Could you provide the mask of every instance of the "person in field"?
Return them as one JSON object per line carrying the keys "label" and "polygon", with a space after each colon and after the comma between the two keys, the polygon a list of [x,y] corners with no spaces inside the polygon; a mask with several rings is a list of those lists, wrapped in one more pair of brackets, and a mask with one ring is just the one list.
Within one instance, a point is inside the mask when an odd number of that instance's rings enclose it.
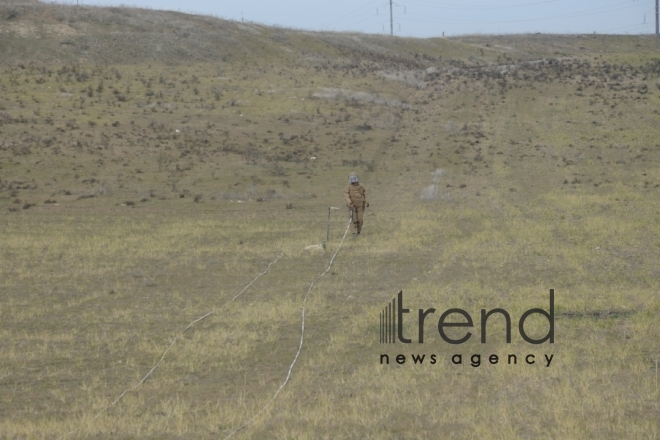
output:
{"label": "person in field", "polygon": [[363,216],[365,207],[369,207],[369,203],[367,197],[367,190],[359,181],[358,175],[352,172],[349,176],[349,182],[344,191],[345,200],[350,214],[352,215],[351,232],[354,237],[360,235],[363,223]]}

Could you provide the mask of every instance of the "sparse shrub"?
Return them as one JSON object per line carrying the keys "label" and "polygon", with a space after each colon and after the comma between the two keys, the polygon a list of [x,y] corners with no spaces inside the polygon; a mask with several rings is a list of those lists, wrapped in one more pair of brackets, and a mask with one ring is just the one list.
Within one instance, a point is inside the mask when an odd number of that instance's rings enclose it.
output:
{"label": "sparse shrub", "polygon": [[17,18],[19,15],[19,10],[13,7],[7,8],[4,14],[5,19],[10,20]]}
{"label": "sparse shrub", "polygon": [[90,76],[86,73],[88,72],[79,72],[77,73],[76,74],[76,80],[79,82],[86,82],[89,77]]}
{"label": "sparse shrub", "polygon": [[353,160],[345,160],[347,159],[342,160],[342,165],[347,166],[356,167],[360,166],[364,168],[365,170],[369,172],[373,172],[375,168],[375,163],[373,160],[368,162],[360,158],[361,159]]}
{"label": "sparse shrub", "polygon": [[[270,173],[275,176],[286,176],[286,171],[284,167],[280,164],[276,162],[269,167],[269,169]],[[288,181],[284,181],[287,182],[286,185],[287,187],[288,185]]]}
{"label": "sparse shrub", "polygon": [[259,151],[256,149],[252,147],[248,147],[242,152],[242,156],[246,164],[256,165],[259,161],[261,155]]}
{"label": "sparse shrub", "polygon": [[67,121],[66,126],[66,127],[72,129],[70,130],[75,130],[80,128],[75,119],[71,119]]}

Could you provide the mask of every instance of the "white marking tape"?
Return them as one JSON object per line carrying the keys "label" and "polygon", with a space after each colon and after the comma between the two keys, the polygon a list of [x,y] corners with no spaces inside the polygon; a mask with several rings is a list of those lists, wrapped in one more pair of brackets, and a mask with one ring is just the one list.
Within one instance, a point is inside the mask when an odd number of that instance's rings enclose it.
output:
{"label": "white marking tape", "polygon": [[291,376],[293,368],[299,357],[303,345],[305,326],[305,314],[306,306],[305,306],[308,296],[312,289],[315,283],[329,271],[342,245],[352,221],[352,217],[351,217],[338,248],[332,257],[326,270],[312,282],[304,298],[303,303],[302,315],[301,336],[298,350],[288,370],[287,376],[284,381],[277,390],[273,396],[260,411],[256,414],[244,424],[237,429],[231,432],[225,439],[226,440],[245,428],[255,420],[276,398],[280,392],[288,382]]}
{"label": "white marking tape", "polygon": [[[141,380],[131,387],[125,390],[111,403],[97,413],[92,419],[92,421],[98,418],[101,414],[114,405],[127,393],[135,389],[145,382],[148,377],[154,372],[156,368],[160,365],[171,348],[182,335],[196,323],[221,310],[231,303],[249,288],[256,280],[269,271],[270,267],[280,259],[283,254],[280,254],[276,259],[272,261],[264,271],[258,275],[237,294],[234,297],[219,308],[215,309],[196,319],[189,323],[172,341],[166,349],[159,360]],[[58,439],[60,440],[78,431],[80,427],[69,432]]]}

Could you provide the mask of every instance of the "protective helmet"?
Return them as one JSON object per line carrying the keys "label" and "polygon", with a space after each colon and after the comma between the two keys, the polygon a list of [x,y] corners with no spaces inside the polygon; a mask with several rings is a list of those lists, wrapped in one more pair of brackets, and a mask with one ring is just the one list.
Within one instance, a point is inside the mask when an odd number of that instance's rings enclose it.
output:
{"label": "protective helmet", "polygon": [[350,173],[348,179],[349,177],[349,183],[356,183],[359,181],[358,176],[357,174],[353,172],[354,173]]}

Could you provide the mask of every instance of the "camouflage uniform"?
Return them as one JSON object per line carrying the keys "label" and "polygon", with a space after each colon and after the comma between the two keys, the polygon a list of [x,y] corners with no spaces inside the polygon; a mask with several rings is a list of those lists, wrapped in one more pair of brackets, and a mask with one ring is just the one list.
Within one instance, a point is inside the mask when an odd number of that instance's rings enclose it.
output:
{"label": "camouflage uniform", "polygon": [[364,209],[369,206],[366,188],[360,183],[359,183],[357,174],[351,173],[349,176],[349,183],[344,191],[345,199],[350,214],[352,210],[352,216],[351,231],[353,235],[359,235],[362,230]]}

